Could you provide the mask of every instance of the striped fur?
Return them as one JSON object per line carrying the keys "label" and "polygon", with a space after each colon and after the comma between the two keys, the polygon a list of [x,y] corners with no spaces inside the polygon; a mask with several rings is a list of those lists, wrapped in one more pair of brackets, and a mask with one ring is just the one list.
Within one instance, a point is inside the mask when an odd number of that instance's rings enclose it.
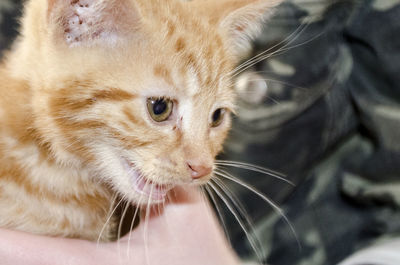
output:
{"label": "striped fur", "polygon": [[[127,171],[123,166],[124,160],[132,162],[148,180],[158,184],[184,185],[193,183],[187,162],[210,164],[221,150],[230,126],[229,116],[217,129],[210,126],[212,114],[218,108],[233,109],[235,96],[231,86],[230,74],[239,59],[239,49],[230,43],[251,37],[258,26],[265,11],[275,5],[278,1],[223,1],[215,3],[208,1],[183,2],[175,0],[31,0],[27,2],[20,36],[2,66],[0,74],[0,226],[43,234],[96,239],[108,216],[114,193],[137,205],[141,196],[133,187]],[[174,100],[174,109],[170,120],[157,124],[149,117],[145,100],[150,97],[167,97]],[[217,10],[219,5],[230,6],[230,2],[235,3],[235,9],[208,16],[206,10]],[[109,240],[114,226],[110,225],[102,239]],[[235,22],[246,17],[246,23],[235,27]],[[206,182],[210,176],[195,181],[200,184]]]}

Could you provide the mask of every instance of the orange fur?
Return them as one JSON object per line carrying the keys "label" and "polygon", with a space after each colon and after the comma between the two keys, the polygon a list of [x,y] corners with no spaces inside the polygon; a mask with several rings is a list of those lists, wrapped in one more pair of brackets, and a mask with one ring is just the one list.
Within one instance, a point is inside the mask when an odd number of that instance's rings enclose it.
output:
{"label": "orange fur", "polygon": [[[154,185],[184,185],[194,183],[205,183],[212,175],[208,174],[199,179],[192,179],[193,169],[211,167],[215,157],[221,150],[230,126],[229,114],[219,127],[211,128],[211,117],[217,108],[233,109],[235,96],[231,86],[230,74],[244,49],[231,43],[246,41],[255,34],[265,12],[279,1],[236,0],[183,2],[176,0],[29,0],[26,5],[21,34],[0,70],[0,215],[0,226],[43,234],[96,239],[109,214],[113,195],[117,193],[134,204],[147,202],[148,198],[133,188],[130,170],[136,170]],[[157,123],[151,118],[146,107],[146,99],[163,97],[173,100],[174,108],[168,121]],[[103,239],[110,239],[113,226],[109,225]],[[134,168],[127,170],[124,166],[125,161]]]}

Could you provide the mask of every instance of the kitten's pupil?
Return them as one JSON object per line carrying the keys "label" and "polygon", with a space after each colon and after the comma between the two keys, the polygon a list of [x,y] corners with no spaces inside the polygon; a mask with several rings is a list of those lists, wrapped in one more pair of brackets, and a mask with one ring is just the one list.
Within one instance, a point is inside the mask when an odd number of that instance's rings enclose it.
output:
{"label": "kitten's pupil", "polygon": [[167,104],[164,99],[159,99],[155,101],[154,100],[153,106],[153,110],[154,114],[159,115],[160,115],[165,112],[165,111],[167,108]]}
{"label": "kitten's pupil", "polygon": [[167,98],[148,98],[147,101],[147,105],[148,111],[151,117],[154,121],[159,122],[165,121],[169,118],[172,113],[173,107],[173,101]]}
{"label": "kitten's pupil", "polygon": [[222,122],[224,117],[225,111],[225,109],[221,108],[218,109],[213,113],[212,118],[212,127],[216,127],[220,125]]}

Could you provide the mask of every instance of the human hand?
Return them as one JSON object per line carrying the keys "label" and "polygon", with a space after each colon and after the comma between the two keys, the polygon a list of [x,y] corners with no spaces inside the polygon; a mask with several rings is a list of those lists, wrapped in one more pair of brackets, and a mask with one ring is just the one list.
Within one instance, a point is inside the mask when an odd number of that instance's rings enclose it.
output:
{"label": "human hand", "polygon": [[100,244],[81,240],[45,237],[28,234],[21,232],[5,230],[0,230],[0,256],[1,264],[26,265],[82,264],[94,264],[99,265],[104,264],[177,265],[204,265],[232,265],[239,264],[239,261],[227,242],[208,204],[199,192],[193,188],[176,188],[173,201],[168,201],[160,213],[152,210],[147,221],[143,219],[135,230],[117,242]]}
{"label": "human hand", "polygon": [[[146,261],[150,265],[154,264],[177,265],[186,264],[195,265],[199,264],[218,265],[233,265],[238,264],[238,260],[228,244],[214,215],[210,207],[201,194],[194,188],[187,189],[177,188],[174,193],[173,200],[167,203],[161,213],[157,213],[157,209],[151,212],[147,225],[144,217],[139,226],[130,234],[121,239],[117,245],[120,253],[120,259],[124,265],[129,263],[129,258],[140,261]],[[131,240],[129,250],[129,257],[124,252],[128,247],[129,238]]]}

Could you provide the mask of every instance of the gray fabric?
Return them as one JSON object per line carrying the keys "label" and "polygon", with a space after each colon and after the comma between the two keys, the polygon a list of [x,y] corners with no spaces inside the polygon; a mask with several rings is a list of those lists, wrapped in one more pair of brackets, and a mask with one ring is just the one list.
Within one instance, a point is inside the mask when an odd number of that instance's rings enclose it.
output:
{"label": "gray fabric", "polygon": [[391,241],[378,244],[376,246],[361,250],[339,264],[340,265],[360,265],[364,264],[373,265],[396,265],[400,264],[400,239],[396,239]]}
{"label": "gray fabric", "polygon": [[14,1],[10,0],[1,0],[0,3],[0,51],[2,51],[9,47],[17,33],[18,27],[17,21],[21,14],[22,9],[21,6],[21,1],[17,0]]}

